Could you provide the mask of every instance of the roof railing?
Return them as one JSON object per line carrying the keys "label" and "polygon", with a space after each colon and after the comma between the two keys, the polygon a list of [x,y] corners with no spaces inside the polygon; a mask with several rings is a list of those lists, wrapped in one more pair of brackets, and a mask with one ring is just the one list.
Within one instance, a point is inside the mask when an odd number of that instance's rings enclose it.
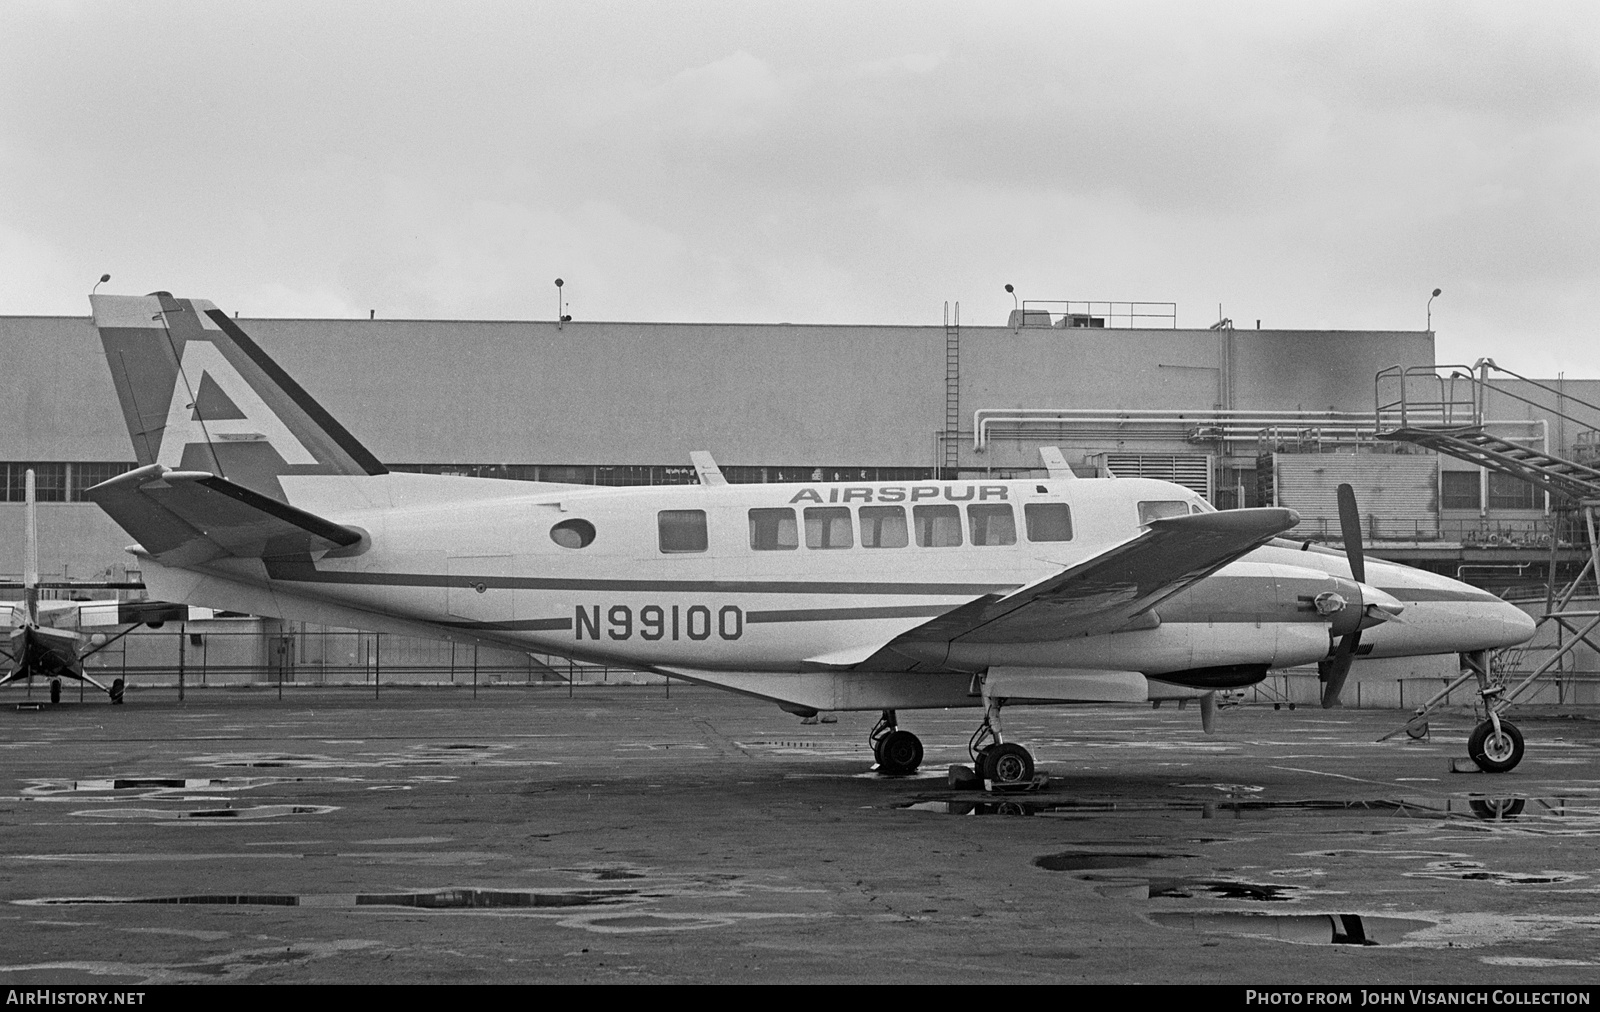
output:
{"label": "roof railing", "polygon": [[1009,324],[1014,331],[1024,328],[1086,329],[1118,328],[1123,329],[1176,329],[1176,303],[1159,302],[1077,300],[1023,300],[1020,308],[1011,313]]}

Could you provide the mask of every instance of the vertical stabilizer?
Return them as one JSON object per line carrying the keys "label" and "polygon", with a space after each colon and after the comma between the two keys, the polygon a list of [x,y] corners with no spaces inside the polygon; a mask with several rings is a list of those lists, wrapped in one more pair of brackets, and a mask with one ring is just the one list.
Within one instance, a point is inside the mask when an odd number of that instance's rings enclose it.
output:
{"label": "vertical stabilizer", "polygon": [[369,475],[386,473],[385,467],[255,344],[235,323],[208,301],[180,299],[161,291],[144,297],[91,295],[94,323],[101,338],[138,462],[176,470],[209,472],[281,501],[285,500],[279,477],[298,474]]}

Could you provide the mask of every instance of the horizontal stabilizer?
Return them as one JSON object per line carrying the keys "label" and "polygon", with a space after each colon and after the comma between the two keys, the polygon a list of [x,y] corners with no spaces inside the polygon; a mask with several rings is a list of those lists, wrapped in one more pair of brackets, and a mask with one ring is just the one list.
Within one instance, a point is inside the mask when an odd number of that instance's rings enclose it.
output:
{"label": "horizontal stabilizer", "polygon": [[358,529],[337,524],[207,472],[171,470],[157,463],[128,472],[85,491],[85,498],[95,502],[157,560],[170,565],[193,565],[223,557],[258,558],[301,555],[357,545],[365,535]]}

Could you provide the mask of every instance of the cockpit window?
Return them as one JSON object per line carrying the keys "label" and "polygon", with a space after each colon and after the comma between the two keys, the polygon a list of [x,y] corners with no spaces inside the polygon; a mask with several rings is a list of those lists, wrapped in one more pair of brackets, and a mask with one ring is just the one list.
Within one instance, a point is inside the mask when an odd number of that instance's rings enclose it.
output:
{"label": "cockpit window", "polygon": [[1072,518],[1069,505],[1064,503],[1030,503],[1023,506],[1028,540],[1034,542],[1046,542],[1069,541],[1073,538]]}
{"label": "cockpit window", "polygon": [[1138,503],[1139,524],[1144,525],[1158,519],[1186,516],[1190,513],[1188,501],[1180,500],[1165,500],[1161,501],[1143,501]]}

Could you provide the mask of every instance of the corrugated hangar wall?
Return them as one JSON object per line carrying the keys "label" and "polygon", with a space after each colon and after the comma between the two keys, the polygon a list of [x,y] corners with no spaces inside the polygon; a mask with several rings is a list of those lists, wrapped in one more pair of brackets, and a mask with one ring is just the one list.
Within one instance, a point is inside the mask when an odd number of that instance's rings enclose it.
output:
{"label": "corrugated hangar wall", "polygon": [[[596,323],[240,319],[240,326],[383,461],[625,464],[682,462],[692,449],[710,449],[724,465],[851,464],[894,467],[934,466],[936,433],[943,428],[945,331],[942,327]],[[975,409],[1015,407],[1371,409],[1373,373],[1388,365],[1432,362],[1433,335],[1415,332],[1194,331],[968,327],[962,329],[960,403],[966,429]],[[7,388],[20,393],[0,400],[0,460],[116,460],[132,458],[98,340],[84,318],[0,318],[0,360],[7,364]],[[1030,446],[1024,463],[963,458],[963,465],[1036,466]]]}
{"label": "corrugated hangar wall", "polygon": [[[392,464],[686,465],[690,450],[708,449],[725,465],[930,468],[940,464],[938,438],[945,419],[945,328],[939,327],[529,322],[240,319],[240,324],[272,357],[381,459]],[[1151,330],[964,327],[960,360],[961,467],[1038,467],[1037,439],[1003,441],[981,455],[972,451],[971,415],[978,407],[1213,408],[1226,398],[1243,407],[1364,410],[1371,404],[1371,374],[1389,364],[1432,362],[1432,335],[1419,333]],[[98,338],[85,317],[0,317],[0,353],[7,396],[0,398],[0,461],[132,462],[133,457]],[[40,531],[45,571],[77,578],[104,578],[128,563],[127,537],[91,503],[51,503]],[[0,503],[0,575],[21,570],[22,510],[17,503]],[[1118,452],[1118,438],[1096,434],[1078,452]],[[1195,452],[1180,440],[1169,446],[1134,445],[1135,452]]]}

